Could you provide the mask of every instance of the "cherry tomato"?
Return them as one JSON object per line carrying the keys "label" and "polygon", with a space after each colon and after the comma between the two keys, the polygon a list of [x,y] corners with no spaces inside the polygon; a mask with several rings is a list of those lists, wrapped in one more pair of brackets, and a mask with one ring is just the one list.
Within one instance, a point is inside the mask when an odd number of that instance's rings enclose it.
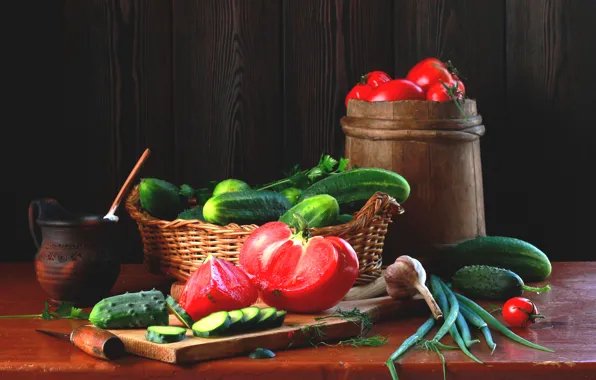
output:
{"label": "cherry tomato", "polygon": [[502,316],[506,323],[513,327],[517,327],[524,328],[533,323],[539,318],[544,318],[544,316],[539,313],[537,308],[531,300],[523,297],[513,297],[504,304],[502,311]]}
{"label": "cherry tomato", "polygon": [[430,86],[426,94],[426,99],[441,102],[453,100],[448,91],[452,91],[454,97],[458,99],[463,99],[465,92],[465,87],[462,81],[458,80],[455,80],[450,84],[438,82]]}
{"label": "cherry tomato", "polygon": [[361,100],[365,98],[370,92],[373,88],[371,85],[359,83],[353,87],[347,95],[345,101],[346,109],[348,105],[348,101],[351,99],[356,99]]}
{"label": "cherry tomato", "polygon": [[386,82],[375,88],[369,93],[365,100],[372,102],[383,101],[416,100],[424,100],[426,99],[424,91],[418,86],[410,81],[403,79],[396,79]]}
{"label": "cherry tomato", "polygon": [[408,73],[406,79],[411,81],[419,86],[426,93],[429,89],[430,86],[442,80],[446,83],[450,83],[453,82],[453,77],[446,65],[441,61],[435,58],[426,58],[414,65]]}
{"label": "cherry tomato", "polygon": [[393,79],[386,73],[382,71],[373,71],[371,72],[366,74],[362,76],[361,81],[361,83],[365,83],[368,84],[374,88],[377,87],[383,83],[384,83],[389,81]]}
{"label": "cherry tomato", "polygon": [[262,301],[270,306],[290,312],[305,313],[316,313],[333,307],[344,297],[353,285],[358,275],[359,263],[355,252],[351,245],[341,238],[332,236],[325,237],[319,236],[306,238],[300,232],[293,234],[289,226],[282,222],[269,222],[254,230],[243,244],[239,256],[240,265],[248,274],[259,289],[259,294]]}

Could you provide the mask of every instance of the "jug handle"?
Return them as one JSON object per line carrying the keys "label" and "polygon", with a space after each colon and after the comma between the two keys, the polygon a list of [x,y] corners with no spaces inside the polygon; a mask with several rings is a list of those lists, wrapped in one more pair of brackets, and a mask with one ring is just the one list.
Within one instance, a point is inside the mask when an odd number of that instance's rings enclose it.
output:
{"label": "jug handle", "polygon": [[34,216],[36,207],[38,211],[38,218],[43,218],[43,210],[45,205],[56,205],[59,203],[55,199],[51,198],[44,198],[35,200],[30,203],[28,212],[29,224],[29,229],[34,242],[37,249],[40,249],[40,244],[35,231],[35,220]]}

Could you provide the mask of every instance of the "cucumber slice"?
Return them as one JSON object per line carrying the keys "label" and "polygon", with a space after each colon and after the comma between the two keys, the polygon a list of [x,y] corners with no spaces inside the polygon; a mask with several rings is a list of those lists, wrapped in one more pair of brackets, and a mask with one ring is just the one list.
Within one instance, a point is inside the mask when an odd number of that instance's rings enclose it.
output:
{"label": "cucumber slice", "polygon": [[229,333],[233,333],[241,331],[243,329],[244,321],[243,322],[244,315],[242,311],[240,310],[233,310],[228,312],[230,317],[230,326],[228,327],[228,331]]}
{"label": "cucumber slice", "polygon": [[166,302],[169,309],[177,318],[179,320],[189,329],[191,329],[194,322],[192,318],[177,302],[170,294],[166,298]]}
{"label": "cucumber slice", "polygon": [[182,327],[176,326],[150,326],[147,328],[146,339],[149,341],[156,343],[162,344],[178,342],[184,340],[186,337],[186,333],[187,329]]}
{"label": "cucumber slice", "polygon": [[250,353],[249,353],[248,357],[252,359],[264,359],[273,358],[276,356],[271,350],[262,348],[258,348]]}
{"label": "cucumber slice", "polygon": [[275,318],[271,323],[271,328],[274,328],[281,327],[283,324],[284,323],[287,312],[288,311],[282,310],[278,311],[277,310]]}
{"label": "cucumber slice", "polygon": [[211,336],[218,335],[226,331],[231,323],[231,319],[227,311],[218,311],[211,314],[203,318],[196,322],[192,326],[193,334],[196,336],[203,337],[205,338]]}
{"label": "cucumber slice", "polygon": [[258,321],[256,327],[258,329],[266,329],[271,327],[276,318],[277,313],[277,309],[274,307],[266,307],[261,309],[260,309]]}
{"label": "cucumber slice", "polygon": [[246,331],[256,326],[259,319],[260,308],[255,306],[252,306],[240,309],[242,311],[243,315],[243,330]]}

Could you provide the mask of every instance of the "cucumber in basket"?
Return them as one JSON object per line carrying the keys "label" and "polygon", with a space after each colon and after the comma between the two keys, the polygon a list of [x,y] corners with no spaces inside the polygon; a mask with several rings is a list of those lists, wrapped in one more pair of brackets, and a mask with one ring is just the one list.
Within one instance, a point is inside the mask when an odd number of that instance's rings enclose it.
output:
{"label": "cucumber in basket", "polygon": [[300,202],[288,210],[285,214],[281,216],[279,220],[291,226],[294,219],[294,214],[299,214],[305,219],[307,226],[311,228],[324,227],[332,224],[337,221],[339,214],[339,205],[336,199],[327,194],[320,194],[306,199]]}
{"label": "cucumber in basket", "polygon": [[210,198],[203,207],[203,215],[206,221],[214,224],[225,225],[229,223],[244,224],[262,224],[272,221],[276,221],[286,212],[291,208],[290,203],[287,198],[276,192],[264,190],[248,190],[237,192],[227,192]]}
{"label": "cucumber in basket", "polygon": [[346,214],[357,211],[370,199],[375,192],[383,192],[396,199],[397,202],[402,203],[409,197],[410,191],[409,183],[400,175],[392,171],[376,168],[357,168],[329,176],[315,183],[303,191],[299,201],[300,202],[308,198],[321,194],[328,194],[334,197],[338,202],[341,212]]}

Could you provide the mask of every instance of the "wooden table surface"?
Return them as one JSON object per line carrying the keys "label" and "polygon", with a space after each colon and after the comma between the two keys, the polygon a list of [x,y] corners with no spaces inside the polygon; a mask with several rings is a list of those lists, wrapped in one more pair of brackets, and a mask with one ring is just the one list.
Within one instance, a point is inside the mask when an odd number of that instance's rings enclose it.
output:
{"label": "wooden table surface", "polygon": [[[384,363],[393,351],[422,324],[426,315],[411,318],[401,318],[378,324],[372,332],[388,336],[390,343],[379,347],[342,348],[325,346],[279,351],[274,359],[258,360],[241,357],[200,363],[189,366],[177,366],[134,356],[130,356],[111,362],[97,360],[73,347],[69,342],[57,340],[33,331],[39,328],[68,332],[77,326],[89,322],[77,320],[0,319],[0,379],[24,379],[28,378],[69,379],[239,379],[243,380],[292,379],[316,380],[321,379],[391,379],[388,370]],[[481,343],[473,346],[472,352],[486,364],[482,365],[471,361],[459,351],[445,351],[448,380],[466,379],[549,380],[596,379],[596,262],[554,263],[552,276],[547,282],[553,287],[550,292],[538,295],[529,294],[546,318],[519,334],[529,340],[554,349],[554,354],[531,349],[508,340],[495,331],[493,335],[498,347],[492,356],[481,337]],[[40,313],[46,297],[36,281],[32,263],[1,263],[0,268],[0,315]],[[442,379],[441,365],[436,355],[420,350],[410,350],[397,365],[400,379]],[[142,265],[123,265],[122,272],[113,292],[135,291],[155,287],[167,292],[172,280],[147,274]],[[444,341],[451,343],[448,334]],[[431,331],[432,336],[438,327]]]}

